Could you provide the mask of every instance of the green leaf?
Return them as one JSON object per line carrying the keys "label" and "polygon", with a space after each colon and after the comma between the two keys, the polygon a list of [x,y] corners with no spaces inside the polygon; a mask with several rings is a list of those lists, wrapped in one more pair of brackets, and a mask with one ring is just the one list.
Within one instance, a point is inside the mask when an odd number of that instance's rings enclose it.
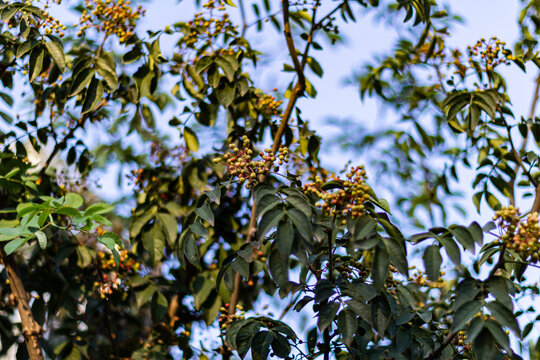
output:
{"label": "green leaf", "polygon": [[296,195],[295,194],[287,196],[285,200],[292,206],[297,209],[301,211],[305,214],[307,218],[311,218],[312,216],[312,208],[306,198],[300,195]]}
{"label": "green leaf", "polygon": [[475,243],[472,235],[471,234],[468,229],[462,226],[457,226],[452,229],[451,228],[451,232],[455,238],[465,249],[471,251],[474,255],[475,249]]}
{"label": "green leaf", "polygon": [[322,77],[323,73],[323,70],[319,63],[312,57],[307,57],[307,63],[310,68],[318,77]]}
{"label": "green leaf", "polygon": [[306,241],[311,242],[313,237],[311,220],[301,211],[295,208],[287,210],[288,217],[291,219],[294,226],[297,230],[300,236],[302,236]]}
{"label": "green leaf", "polygon": [[272,278],[277,285],[285,291],[288,291],[290,287],[289,278],[289,258],[286,256],[282,256],[279,251],[273,250],[270,255],[269,260],[269,268]]}
{"label": "green leaf", "polygon": [[497,323],[491,319],[488,318],[485,322],[485,326],[490,332],[497,343],[498,344],[507,350],[510,350],[510,343],[508,335],[506,333],[502,327]]}
{"label": "green leaf", "polygon": [[98,241],[103,244],[110,250],[114,250],[115,248],[115,242],[113,238],[109,236],[108,237],[102,236],[103,237],[98,237]]}
{"label": "green leaf", "polygon": [[224,108],[228,108],[232,103],[235,97],[235,89],[230,83],[226,81],[222,81],[220,85],[215,91],[216,92],[216,96],[219,102]]}
{"label": "green leaf", "polygon": [[274,332],[274,339],[272,342],[272,349],[274,353],[274,355],[278,357],[283,359],[287,359],[289,354],[290,354],[291,348],[291,347],[287,338],[282,335],[278,333]]}
{"label": "green leaf", "polygon": [[47,245],[47,237],[44,232],[40,231],[36,231],[35,235],[38,241],[38,243],[41,249],[46,249]]}
{"label": "green leaf", "polygon": [[84,103],[81,112],[83,114],[96,110],[96,109],[99,104],[103,99],[104,90],[103,86],[102,81],[94,77],[90,83],[86,92]]}
{"label": "green leaf", "polygon": [[270,331],[263,331],[256,333],[251,342],[251,352],[253,360],[266,360],[269,354],[271,345],[274,339],[274,333]]}
{"label": "green leaf", "polygon": [[247,279],[250,275],[249,267],[249,263],[242,257],[238,256],[232,264],[232,266],[233,270],[240,274],[243,277]]}
{"label": "green leaf", "polygon": [[96,71],[90,68],[86,68],[82,70],[75,76],[75,78],[71,85],[69,96],[74,96],[81,92],[91,81],[93,79],[95,72]]}
{"label": "green leaf", "polygon": [[35,48],[30,52],[29,69],[29,81],[32,82],[41,74],[43,65],[44,55],[44,49],[40,46]]}
{"label": "green leaf", "polygon": [[342,340],[345,345],[350,346],[352,342],[354,334],[355,334],[358,326],[356,315],[352,311],[348,309],[343,309],[340,313],[338,317],[338,329],[342,336]]}
{"label": "green leaf", "polygon": [[24,229],[20,227],[16,227],[18,228],[0,228],[0,241],[7,241],[12,240],[21,236],[23,235]]}
{"label": "green leaf", "polygon": [[80,216],[80,212],[76,209],[69,207],[62,207],[55,210],[54,211],[55,214],[65,215],[71,217],[75,217]]}
{"label": "green leaf", "polygon": [[210,226],[214,226],[214,214],[211,207],[208,202],[204,202],[200,207],[196,208],[195,213],[201,218],[210,224]]}
{"label": "green leaf", "polygon": [[115,67],[114,59],[111,54],[105,53],[96,59],[97,70],[98,74],[103,78],[110,89],[115,90],[118,88],[118,78]]}
{"label": "green leaf", "polygon": [[468,321],[472,319],[475,315],[479,313],[482,307],[482,305],[480,301],[473,300],[466,303],[459,308],[456,312],[453,319],[451,328],[453,332],[463,329]]}
{"label": "green leaf", "polygon": [[10,255],[12,253],[27,242],[29,239],[29,237],[23,238],[25,237],[21,237],[12,240],[5,244],[4,249],[6,255]]}
{"label": "green leaf", "polygon": [[195,278],[193,285],[193,294],[195,309],[199,311],[204,303],[207,299],[210,294],[215,287],[215,281],[212,280],[205,276],[200,275]]}
{"label": "green leaf", "polygon": [[481,226],[476,222],[474,222],[469,225],[468,230],[475,243],[479,245],[480,246],[482,246],[483,242],[483,232]]}
{"label": "green leaf", "polygon": [[167,313],[168,307],[168,302],[167,297],[157,290],[152,298],[151,309],[151,313],[152,319],[155,323],[159,323],[164,317]]}
{"label": "green leaf", "polygon": [[491,333],[487,328],[484,328],[474,340],[473,343],[473,349],[475,356],[475,360],[492,360],[496,357],[497,353],[497,349],[494,345],[496,342]]}
{"label": "green leaf", "polygon": [[142,236],[142,244],[144,248],[149,254],[151,265],[155,266],[159,263],[163,256],[166,242],[164,234],[160,226],[156,223],[154,223],[151,228],[144,232]]}
{"label": "green leaf", "polygon": [[288,221],[287,221],[280,224],[277,231],[276,238],[276,244],[279,251],[283,256],[289,256],[291,253],[292,247],[294,240],[294,230],[292,224]]}
{"label": "green leaf", "polygon": [[496,211],[500,210],[501,206],[501,204],[499,200],[491,193],[489,192],[485,192],[486,200],[491,209],[495,210]]}
{"label": "green leaf", "polygon": [[192,152],[197,152],[199,148],[199,142],[196,134],[190,127],[186,126],[184,128],[184,138],[187,148]]}
{"label": "green leaf", "polygon": [[65,195],[64,201],[64,205],[76,209],[83,205],[84,202],[83,197],[76,193],[69,193]]}
{"label": "green leaf", "polygon": [[257,233],[257,237],[259,242],[263,240],[268,232],[277,225],[284,215],[283,211],[279,209],[272,209],[264,214],[258,225]]}
{"label": "green leaf", "polygon": [[281,203],[281,199],[277,196],[274,194],[266,194],[268,195],[264,195],[261,199],[257,201],[256,206],[256,214],[257,218],[261,217],[263,215],[268,211],[272,209]]}
{"label": "green leaf", "polygon": [[235,72],[238,67],[237,67],[232,60],[232,57],[228,56],[226,57],[217,57],[215,61],[222,70],[225,75],[230,82],[233,82]]}
{"label": "green leaf", "polygon": [[158,212],[156,217],[162,227],[163,231],[166,236],[167,242],[171,248],[174,248],[174,245],[177,238],[178,232],[178,224],[176,218],[168,213],[162,212]]}
{"label": "green leaf", "polygon": [[487,303],[487,307],[495,319],[502,325],[509,328],[514,332],[517,337],[521,337],[521,333],[519,327],[516,317],[512,311],[498,301],[492,301]]}
{"label": "green leaf", "polygon": [[318,316],[317,326],[320,332],[322,332],[331,325],[335,318],[338,310],[339,310],[340,306],[339,302],[331,302],[325,306],[321,306],[319,311]]}
{"label": "green leaf", "polygon": [[488,291],[494,296],[496,300],[507,308],[511,311],[513,311],[513,302],[510,296],[510,289],[509,289],[505,278],[499,276],[495,276],[488,279],[485,283]]}
{"label": "green leaf", "polygon": [[16,55],[16,59],[21,57],[30,51],[35,47],[40,44],[40,42],[33,38],[26,41],[19,45],[17,49]]}
{"label": "green leaf", "polygon": [[19,11],[20,7],[15,5],[20,5],[16,3],[9,6],[9,5],[2,10],[1,15],[1,20],[4,22],[9,22],[15,15],[18,11]]}
{"label": "green leaf", "polygon": [[374,253],[374,257],[372,267],[373,284],[377,290],[380,290],[384,284],[388,273],[388,269],[390,264],[389,255],[387,251],[380,247],[376,247]]}
{"label": "green leaf", "polygon": [[440,267],[442,263],[442,258],[440,254],[439,247],[436,245],[431,245],[426,248],[423,257],[424,264],[428,278],[428,279],[432,281],[438,281],[440,272]]}
{"label": "green leaf", "polygon": [[384,243],[388,252],[390,255],[391,263],[395,265],[399,272],[405,275],[408,275],[408,263],[406,254],[405,249],[405,245],[399,244],[398,241],[393,238],[382,237]]}
{"label": "green leaf", "polygon": [[157,289],[156,285],[152,284],[150,284],[142,290],[137,292],[136,292],[135,296],[137,305],[139,308],[148,302],[152,297],[157,290]]}
{"label": "green leaf", "polygon": [[[107,231],[102,236],[102,238],[112,240],[112,242],[120,247],[122,247],[122,241],[121,239],[117,234],[113,232]],[[114,246],[112,246],[108,248],[112,250],[114,249]]]}
{"label": "green leaf", "polygon": [[97,203],[90,206],[85,210],[84,215],[84,216],[88,216],[100,214],[108,213],[114,210],[114,206],[109,204],[103,203]]}
{"label": "green leaf", "polygon": [[56,64],[62,73],[65,71],[66,66],[66,62],[64,53],[63,49],[61,45],[54,41],[46,41],[45,44],[49,54]]}
{"label": "green leaf", "polygon": [[351,231],[354,240],[359,241],[363,240],[370,235],[376,230],[377,222],[367,215],[362,215],[355,220],[353,227],[348,231]]}
{"label": "green leaf", "polygon": [[184,243],[184,254],[189,262],[196,267],[196,268],[201,269],[200,260],[200,256],[198,247],[195,238],[191,233],[186,239]]}
{"label": "green leaf", "polygon": [[444,247],[448,256],[453,263],[459,266],[461,263],[461,257],[460,250],[456,243],[452,238],[447,236],[442,236],[444,237],[438,237],[441,243]]}

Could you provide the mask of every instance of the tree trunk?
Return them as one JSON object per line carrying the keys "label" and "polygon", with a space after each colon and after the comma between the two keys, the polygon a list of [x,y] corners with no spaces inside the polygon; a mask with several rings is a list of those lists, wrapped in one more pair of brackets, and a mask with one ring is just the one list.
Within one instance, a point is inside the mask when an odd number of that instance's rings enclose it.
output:
{"label": "tree trunk", "polygon": [[44,358],[39,342],[42,332],[42,328],[41,327],[34,318],[29,305],[30,296],[24,288],[24,287],[12,257],[8,257],[2,249],[0,252],[1,261],[4,265],[6,270],[11,290],[15,298],[22,325],[22,330],[30,360],[43,360]]}

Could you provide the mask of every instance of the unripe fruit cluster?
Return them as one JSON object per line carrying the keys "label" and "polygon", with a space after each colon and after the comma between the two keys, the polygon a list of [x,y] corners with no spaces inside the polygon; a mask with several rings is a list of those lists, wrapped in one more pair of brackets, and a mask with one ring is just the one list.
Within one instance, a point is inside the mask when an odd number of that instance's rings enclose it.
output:
{"label": "unripe fruit cluster", "polygon": [[246,187],[250,188],[254,183],[258,182],[258,177],[263,176],[267,176],[274,167],[275,172],[279,169],[275,166],[276,162],[278,166],[289,162],[289,149],[286,147],[281,147],[276,154],[270,149],[266,149],[258,153],[261,160],[255,160],[250,140],[245,134],[242,138],[242,146],[241,148],[234,144],[229,145],[231,152],[226,154],[221,158],[219,157],[214,159],[214,162],[220,162],[224,161],[227,167],[228,171],[232,176],[237,177],[240,184],[247,182]]}
{"label": "unripe fruit cluster", "polygon": [[101,298],[105,298],[110,295],[115,291],[122,289],[123,280],[129,276],[135,274],[140,268],[140,263],[136,261],[135,256],[129,254],[128,250],[122,249],[118,251],[120,260],[120,262],[117,269],[115,260],[111,254],[103,252],[98,252],[98,264],[100,268],[100,281],[94,281],[94,287]]}
{"label": "unripe fruit cluster", "polygon": [[221,313],[219,319],[220,327],[223,331],[224,330],[228,327],[235,321],[239,320],[243,320],[245,317],[245,313],[244,308],[240,305],[236,305],[236,310],[240,311],[239,312],[239,315],[233,314],[229,314],[228,310],[230,305],[228,303],[224,305],[226,306],[220,308]]}
{"label": "unripe fruit cluster", "polygon": [[[200,46],[199,41],[206,39],[206,44],[210,45],[219,35],[226,34],[234,36],[238,35],[237,26],[233,25],[227,13],[223,13],[220,17],[210,14],[206,16],[201,12],[195,14],[194,20],[188,21],[189,31],[181,41],[189,48],[195,49]],[[212,11],[217,3],[211,0],[202,6]],[[224,11],[225,9],[224,3],[220,1],[217,10]]]}
{"label": "unripe fruit cluster", "polygon": [[335,268],[340,272],[342,277],[346,279],[366,279],[370,273],[370,269],[360,262],[360,261],[350,260]]}
{"label": "unripe fruit cluster", "polygon": [[316,176],[314,182],[304,185],[303,191],[307,193],[313,194],[323,200],[316,205],[322,208],[324,214],[333,216],[336,215],[357,217],[363,215],[365,208],[364,204],[369,198],[369,186],[365,183],[366,173],[363,166],[352,167],[346,175],[345,181],[335,176],[333,180],[342,183],[343,187],[340,189],[327,191],[322,189],[324,182],[320,176]]}
{"label": "unripe fruit cluster", "polygon": [[496,66],[502,63],[508,63],[508,61],[513,59],[512,52],[504,47],[506,43],[494,37],[486,41],[486,39],[482,38],[473,46],[468,46],[469,59],[469,63],[472,69],[474,66],[474,62],[481,62],[485,64],[486,70],[491,70]]}
{"label": "unripe fruit cluster", "polygon": [[284,101],[277,101],[274,96],[267,94],[261,95],[263,96],[258,96],[257,107],[263,115],[278,115],[280,112],[280,107]]}
{"label": "unripe fruit cluster", "polygon": [[510,206],[497,211],[493,219],[498,225],[504,233],[500,236],[500,240],[510,249],[514,250],[521,255],[524,261],[536,263],[540,258],[540,226],[537,212],[529,214],[525,221],[521,220],[521,215],[518,208]]}
{"label": "unripe fruit cluster", "polygon": [[132,8],[129,0],[86,0],[86,9],[82,13],[79,25],[81,26],[78,36],[83,36],[85,31],[89,28],[93,27],[99,32],[103,32],[107,35],[115,34],[122,43],[126,42],[133,34],[135,26],[136,20],[146,13],[140,6],[136,9]]}

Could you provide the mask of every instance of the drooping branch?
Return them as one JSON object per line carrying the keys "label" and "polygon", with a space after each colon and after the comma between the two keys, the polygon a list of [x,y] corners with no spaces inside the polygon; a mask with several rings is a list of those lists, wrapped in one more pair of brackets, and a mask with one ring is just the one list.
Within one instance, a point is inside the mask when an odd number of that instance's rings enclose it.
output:
{"label": "drooping branch", "polygon": [[[78,129],[83,127],[84,123],[88,117],[88,115],[84,115],[79,118],[74,126],[70,130],[62,139],[60,142],[56,143],[51,153],[45,162],[40,172],[40,176],[44,175],[46,171],[51,164],[58,152],[66,146],[68,141],[73,138],[75,133]],[[100,103],[97,106],[95,112],[102,107],[107,103],[107,99],[102,99]]]}
{"label": "drooping branch", "polygon": [[12,257],[8,257],[2,248],[0,251],[0,259],[6,270],[7,275],[12,293],[15,298],[17,309],[21,319],[22,329],[22,333],[24,337],[29,357],[30,360],[43,360],[44,358],[39,341],[42,334],[42,328],[34,318],[31,309],[29,305],[30,297],[24,287],[15,263]]}

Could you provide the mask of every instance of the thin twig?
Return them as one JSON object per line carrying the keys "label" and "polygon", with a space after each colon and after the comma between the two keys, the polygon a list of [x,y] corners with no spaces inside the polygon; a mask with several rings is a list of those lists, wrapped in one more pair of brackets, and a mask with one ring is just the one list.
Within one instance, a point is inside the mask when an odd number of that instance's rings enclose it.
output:
{"label": "thin twig", "polygon": [[[70,129],[70,131],[64,137],[61,141],[56,144],[51,153],[45,162],[41,170],[40,171],[40,175],[43,175],[47,169],[51,164],[54,158],[60,150],[66,146],[67,142],[73,137],[75,132],[84,125],[85,121],[88,117],[87,113],[78,119],[74,127]],[[106,104],[107,100],[103,98],[94,112]]]}
{"label": "thin twig", "polygon": [[[284,33],[289,51],[295,65],[295,69],[297,73],[298,79],[294,87],[285,110],[282,116],[281,122],[274,136],[272,150],[275,154],[281,145],[281,139],[289,120],[297,100],[303,93],[305,88],[305,79],[302,66],[298,59],[292,36],[290,29],[289,14],[289,0],[283,0]],[[228,311],[229,315],[234,315],[239,296],[242,278],[238,272],[235,277],[235,283],[233,292],[230,299]],[[253,202],[246,240],[246,243],[250,243],[255,235],[257,222],[256,211],[257,204]],[[266,176],[261,175],[258,180],[263,183],[266,179]]]}

